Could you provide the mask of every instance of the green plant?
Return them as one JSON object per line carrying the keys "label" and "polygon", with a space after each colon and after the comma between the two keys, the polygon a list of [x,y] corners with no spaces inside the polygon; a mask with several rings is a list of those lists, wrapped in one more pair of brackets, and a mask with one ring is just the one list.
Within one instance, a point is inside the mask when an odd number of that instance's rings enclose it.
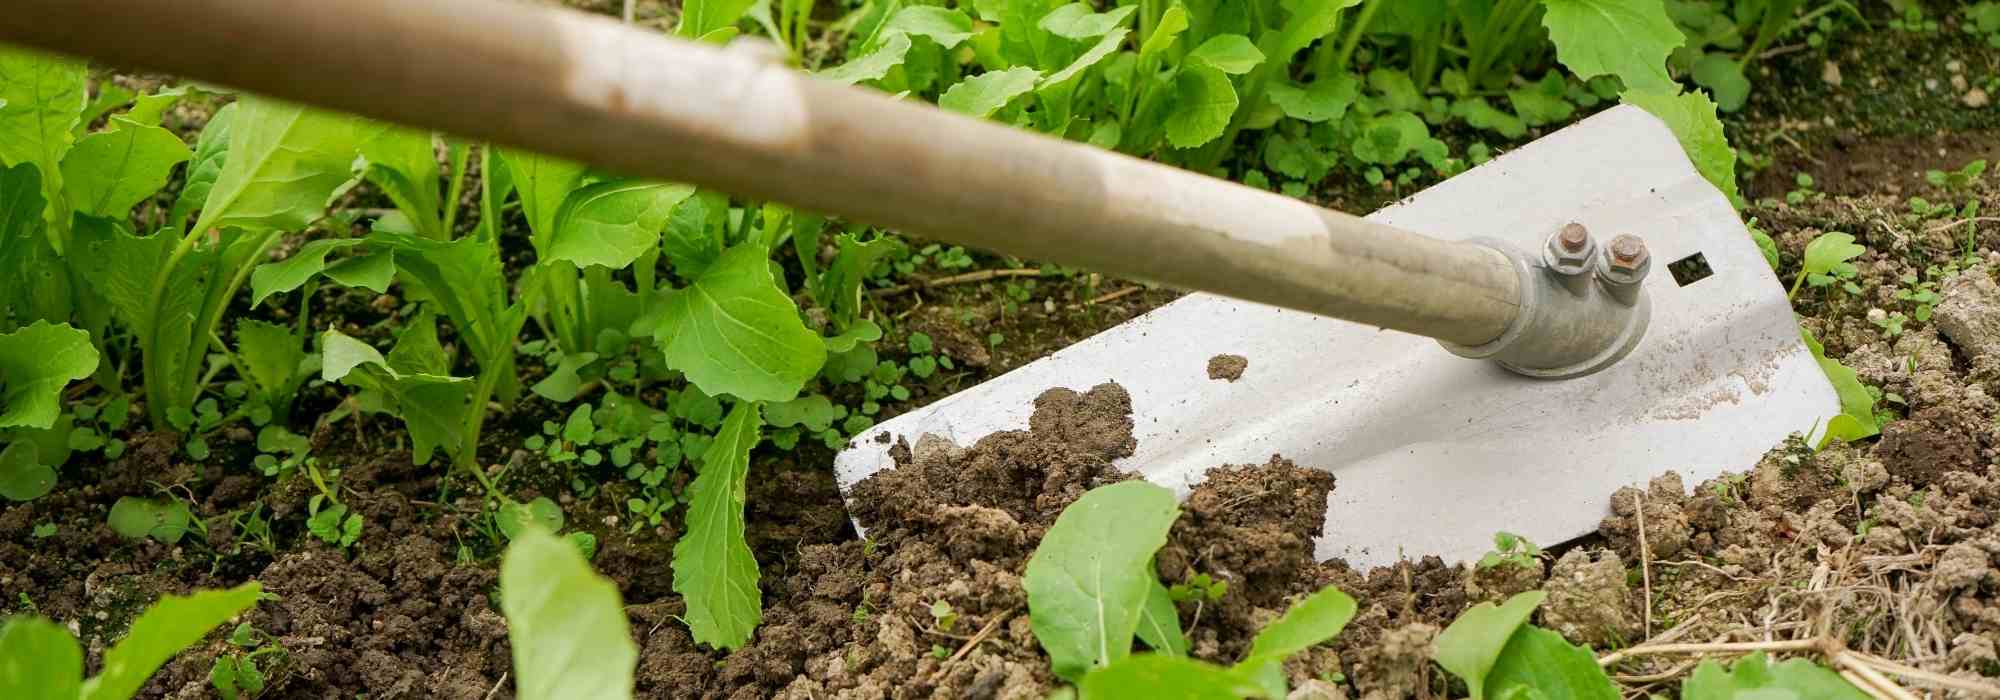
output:
{"label": "green plant", "polygon": [[1287,682],[1282,666],[1284,659],[1337,636],[1354,615],[1358,606],[1347,594],[1329,586],[1298,601],[1256,635],[1244,659],[1226,668],[1188,657],[1181,653],[1153,653],[1132,655],[1089,673],[1078,684],[1080,698],[1164,697],[1205,698],[1265,698],[1276,700],[1287,697]]}
{"label": "green plant", "polygon": [[595,574],[577,548],[532,525],[517,534],[504,555],[499,576],[501,609],[507,620],[517,697],[523,700],[554,700],[576,698],[629,700],[632,696],[637,655],[616,583]]}
{"label": "green plant", "polygon": [[1493,539],[1496,547],[1481,557],[1476,566],[1481,569],[1488,569],[1503,565],[1508,565],[1539,570],[1539,558],[1542,553],[1540,548],[1524,537],[1508,532],[1495,532]]}
{"label": "green plant", "polygon": [[1806,247],[1800,270],[1787,295],[1794,298],[1804,284],[1817,288],[1830,287],[1838,283],[1840,288],[1850,294],[1859,294],[1861,290],[1857,283],[1858,268],[1850,261],[1866,253],[1867,249],[1856,243],[1853,235],[1837,232],[1827,232],[1815,237]]}
{"label": "green plant", "polygon": [[1811,175],[1806,173],[1798,173],[1795,177],[1796,188],[1788,192],[1786,196],[1787,203],[1797,205],[1813,198],[1823,198],[1824,195],[1814,190],[1815,182]]}
{"label": "green plant", "polygon": [[1834,13],[1844,11],[1846,16],[1866,26],[1867,22],[1857,8],[1845,0],[1830,0],[1803,12],[1807,0],[1730,0],[1674,3],[1667,5],[1678,23],[1690,35],[1688,44],[1674,54],[1674,65],[1713,94],[1722,112],[1735,112],[1745,103],[1753,85],[1745,72],[1754,62],[1763,60],[1772,44],[1782,37],[1805,32],[1807,47],[1823,47],[1836,26]]}
{"label": "green plant", "polygon": [[124,496],[114,503],[107,516],[107,524],[115,533],[130,539],[152,538],[166,544],[176,544],[191,528],[200,529],[206,528],[201,520],[193,517],[189,502],[171,495],[155,497]]}
{"label": "green plant", "polygon": [[1979,181],[1987,168],[1987,161],[1981,159],[1971,161],[1957,170],[1927,170],[1925,179],[1931,184],[1949,191],[1959,191],[1967,189]]}
{"label": "green plant", "polygon": [[1824,433],[1815,448],[1822,448],[1830,441],[1835,439],[1850,442],[1879,434],[1882,420],[1875,407],[1877,399],[1867,386],[1861,383],[1857,373],[1834,359],[1824,356],[1824,346],[1808,331],[1801,327],[1803,340],[1834,387],[1841,403],[1842,413],[1828,419]]}
{"label": "green plant", "polygon": [[85,679],[83,651],[63,627],[40,617],[10,617],[0,629],[0,680],[0,693],[10,698],[102,700],[123,700],[135,696],[151,675],[175,655],[203,639],[209,631],[254,605],[262,596],[260,585],[253,581],[228,590],[199,591],[190,596],[164,596],[135,618],[125,637],[105,652],[101,675]]}
{"label": "green plant", "polygon": [[1055,675],[1074,681],[1129,656],[1135,635],[1154,649],[1184,654],[1186,648],[1169,593],[1152,569],[1152,555],[1163,544],[1180,508],[1171,491],[1138,480],[1094,488],[1064,510],[1029,560],[1023,577],[1034,635],[1048,655]]}
{"label": "green plant", "polygon": [[285,649],[267,634],[255,629],[250,623],[244,622],[237,626],[226,641],[239,652],[218,654],[213,661],[209,674],[210,684],[224,700],[236,700],[240,698],[256,698],[265,688],[268,682],[265,670],[272,662],[266,658],[266,667],[260,667],[257,660],[261,657],[284,658]]}
{"label": "green plant", "polygon": [[1993,0],[1985,0],[1968,6],[1964,10],[1966,21],[1963,25],[1966,31],[1977,34],[1983,34],[1988,45],[1995,48],[2000,48],[2000,3]]}
{"label": "green plant", "polygon": [[56,468],[66,462],[79,436],[93,439],[95,434],[72,429],[75,419],[62,413],[62,392],[70,382],[89,377],[100,363],[86,332],[68,326],[40,321],[0,334],[0,496],[15,501],[27,501],[45,495],[56,483]]}
{"label": "green plant", "polygon": [[359,512],[353,511],[338,498],[339,469],[324,473],[311,463],[306,464],[306,474],[318,491],[308,500],[308,513],[307,528],[310,533],[328,544],[344,549],[351,547],[358,539],[366,521]]}

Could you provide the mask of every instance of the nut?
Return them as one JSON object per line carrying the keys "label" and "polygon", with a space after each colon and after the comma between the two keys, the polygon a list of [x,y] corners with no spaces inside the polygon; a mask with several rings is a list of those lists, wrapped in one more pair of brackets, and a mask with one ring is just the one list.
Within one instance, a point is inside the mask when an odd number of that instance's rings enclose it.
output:
{"label": "nut", "polygon": [[1643,240],[1630,234],[1621,234],[1613,239],[1606,248],[1601,259],[1600,276],[1610,283],[1624,285],[1638,284],[1646,275],[1650,267],[1650,254]]}
{"label": "nut", "polygon": [[1585,274],[1589,271],[1591,261],[1596,246],[1586,227],[1577,223],[1569,223],[1550,236],[1545,246],[1543,261],[1545,265],[1558,274],[1570,276]]}

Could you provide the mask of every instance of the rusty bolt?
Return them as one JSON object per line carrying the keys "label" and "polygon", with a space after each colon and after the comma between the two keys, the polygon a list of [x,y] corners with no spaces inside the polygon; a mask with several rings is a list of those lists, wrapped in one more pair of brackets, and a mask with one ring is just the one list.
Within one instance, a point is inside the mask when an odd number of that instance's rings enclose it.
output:
{"label": "rusty bolt", "polygon": [[1564,226],[1549,237],[1543,252],[1543,264],[1557,275],[1569,277],[1583,276],[1589,273],[1593,254],[1596,246],[1585,227],[1577,223],[1571,223]]}
{"label": "rusty bolt", "polygon": [[1650,268],[1650,254],[1643,240],[1630,234],[1622,234],[1615,237],[1605,250],[1599,275],[1608,282],[1620,285],[1633,285],[1643,280]]}

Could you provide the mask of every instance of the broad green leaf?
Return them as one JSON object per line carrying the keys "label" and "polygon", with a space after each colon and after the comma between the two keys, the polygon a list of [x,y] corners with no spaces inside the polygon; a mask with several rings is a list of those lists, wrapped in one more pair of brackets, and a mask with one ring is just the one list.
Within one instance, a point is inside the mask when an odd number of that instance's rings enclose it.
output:
{"label": "broad green leaf", "polygon": [[547,259],[568,261],[579,266],[597,265],[615,269],[628,267],[648,250],[660,244],[662,232],[676,206],[695,192],[692,186],[632,180],[595,183],[574,192],[564,201],[554,220],[555,233],[545,253]]}
{"label": "broad green leaf", "polygon": [[1186,656],[1189,645],[1180,627],[1176,608],[1168,589],[1155,576],[1151,583],[1145,604],[1140,610],[1140,619],[1135,634],[1150,648],[1159,653],[1172,656]]}
{"label": "broad green leaf", "polygon": [[1856,243],[1853,235],[1839,232],[1828,232],[1815,237],[1805,248],[1802,264],[1803,270],[1808,275],[1816,274],[1820,275],[1839,274],[1844,276],[1858,274],[1858,269],[1849,261],[1866,253],[1866,248]]}
{"label": "broad green leaf", "polygon": [[1380,94],[1381,102],[1392,110],[1419,112],[1425,109],[1427,101],[1407,71],[1379,68],[1369,72],[1367,79],[1369,87]]}
{"label": "broad green leaf", "polygon": [[1040,77],[1040,72],[1028,66],[1018,66],[1005,70],[988,72],[962,81],[954,85],[940,96],[937,103],[939,107],[977,117],[987,117],[1004,107],[1016,98],[1034,89]]}
{"label": "broad green leaf", "polygon": [[1743,72],[1742,65],[1728,55],[1719,53],[1707,53],[1696,61],[1691,70],[1692,76],[1696,83],[1710,90],[1719,109],[1723,112],[1735,112],[1744,105],[1751,90],[1751,83]]}
{"label": "broad green leaf", "polygon": [[[122,221],[79,216],[72,231],[72,265],[83,273],[86,283],[111,306],[115,316],[141,338],[150,337],[155,299],[153,285],[175,242],[175,237],[163,234],[142,238],[135,236]],[[183,297],[192,290],[188,289],[173,289],[169,292]]]}
{"label": "broad green leaf", "polygon": [[531,390],[537,395],[559,403],[566,403],[575,399],[581,389],[583,381],[578,375],[579,371],[593,362],[600,356],[596,352],[568,353],[560,359],[556,367],[549,370],[548,375],[532,386]]}
{"label": "broad green leaf", "polygon": [[840,415],[828,398],[822,395],[814,394],[783,402],[771,403],[764,406],[767,423],[772,427],[781,428],[796,426],[803,426],[815,432],[827,430]]}
{"label": "broad green leaf", "polygon": [[1081,41],[1103,36],[1122,25],[1138,9],[1137,5],[1123,5],[1101,13],[1096,12],[1089,3],[1075,2],[1057,8],[1042,17],[1036,26],[1048,32],[1068,39]]}
{"label": "broad green leaf", "polygon": [[419,235],[435,239],[449,239],[451,232],[443,230],[443,204],[440,189],[441,171],[437,159],[433,137],[430,132],[390,126],[359,144],[360,153],[368,164],[366,177],[377,185],[414,224]]}
{"label": "broad green leaf", "polygon": [[326,258],[333,251],[352,247],[363,243],[358,239],[319,239],[307,243],[284,260],[262,264],[253,270],[250,280],[253,306],[261,304],[272,295],[296,290],[315,276],[325,271],[328,266]]}
{"label": "broad green leaf", "polygon": [[41,170],[44,194],[59,194],[62,188],[60,164],[73,143],[73,132],[87,103],[86,66],[82,63],[48,54],[0,46],[0,165],[12,167],[22,163],[32,163]]}
{"label": "broad green leaf", "polygon": [[85,683],[82,693],[83,700],[125,700],[135,695],[156,670],[181,651],[199,641],[213,629],[254,605],[262,596],[260,584],[254,581],[226,590],[203,590],[186,597],[167,594],[151,606],[134,621],[125,637],[106,652],[100,673]]}
{"label": "broad green leaf", "polygon": [[632,640],[618,587],[613,582],[593,572],[575,545],[538,528],[529,528],[514,537],[503,558],[500,575],[500,605],[506,618],[513,655],[517,697],[523,700],[615,700],[631,698],[638,651]]}
{"label": "broad green leaf", "polygon": [[56,483],[57,475],[54,468],[41,462],[39,449],[35,443],[28,440],[15,440],[0,450],[0,496],[12,501],[20,502],[32,500],[48,493]]}
{"label": "broad green leaf", "polygon": [[1602,75],[1613,75],[1621,79],[1628,89],[1672,93],[1679,89],[1666,72],[1665,61],[1669,54],[1684,43],[1685,37],[1667,14],[1663,3],[1656,0],[1543,0],[1545,25],[1562,64],[1580,78],[1586,80]]}
{"label": "broad green leaf", "polygon": [[1291,10],[1289,18],[1283,24],[1283,29],[1277,38],[1276,51],[1272,53],[1275,61],[1289,64],[1293,55],[1316,40],[1332,33],[1339,25],[1341,12],[1350,7],[1361,4],[1362,0],[1298,0]]}
{"label": "broad green leaf", "polygon": [[1158,579],[1151,566],[1153,554],[1165,543],[1168,530],[1180,512],[1173,491],[1141,481],[1128,481],[1095,488],[1063,510],[1028,562],[1023,581],[1029,604],[1033,634],[1051,658],[1051,668],[1058,676],[1075,682],[1092,669],[1101,668],[1127,657],[1149,594]]}
{"label": "broad green leaf", "polygon": [[900,33],[927,37],[947,49],[955,47],[973,35],[973,26],[971,18],[959,10],[925,5],[912,5],[900,9],[888,21],[882,31],[886,33]]}
{"label": "broad green leaf", "polygon": [[52,425],[61,412],[61,392],[71,382],[89,377],[97,368],[99,356],[87,332],[69,326],[39,321],[0,336],[0,428],[46,428]]}
{"label": "broad green leaf", "polygon": [[659,308],[660,317],[651,321],[651,332],[669,367],[683,372],[692,383],[708,395],[728,394],[747,401],[786,401],[796,396],[802,385],[816,373],[826,357],[822,340],[801,321],[794,303],[772,277],[767,253],[762,247],[739,245],[728,250],[688,287],[669,292]]}
{"label": "broad green leaf", "polygon": [[541,533],[558,533],[565,524],[565,517],[559,506],[551,499],[545,496],[536,498],[527,503],[507,501],[494,513],[494,522],[503,535],[511,541],[521,538],[528,530],[538,528]]}
{"label": "broad green leaf", "polygon": [[1536,126],[1567,122],[1574,114],[1576,107],[1563,97],[1558,95],[1553,96],[1535,87],[1509,89],[1508,96],[1509,102],[1517,114],[1528,124]]}
{"label": "broad green leaf", "polygon": [[883,78],[894,68],[902,64],[912,44],[907,35],[898,33],[890,36],[874,51],[866,55],[852,59],[838,66],[817,71],[813,74],[822,79],[849,85]]}
{"label": "broad green leaf", "polygon": [[[151,126],[160,126],[166,111],[186,96],[191,91],[186,85],[158,90],[153,93],[136,97],[124,118],[140,124]],[[105,89],[105,85],[99,85],[100,92]]]}
{"label": "broad green leaf", "polygon": [[1672,91],[1630,90],[1621,95],[1623,101],[1640,107],[1662,120],[1675,134],[1697,170],[1734,203],[1741,199],[1735,176],[1736,152],[1728,143],[1722,124],[1716,115],[1716,105],[1699,93],[1676,94]]}
{"label": "broad green leaf", "polygon": [[1130,30],[1118,28],[1102,37],[1098,42],[1061,70],[1051,74],[1041,81],[1042,88],[1063,84],[1081,75],[1087,70],[1115,52],[1124,41]]}
{"label": "broad green leaf", "polygon": [[172,498],[144,498],[133,496],[125,496],[116,501],[107,516],[107,526],[119,535],[135,540],[150,537],[163,543],[175,544],[186,534],[192,518],[185,502]]}
{"label": "broad green leaf", "polygon": [[[9,282],[0,286],[0,331],[36,320],[65,321],[72,317],[74,293],[72,276],[64,269],[87,263],[72,248],[66,257],[57,251],[44,214],[46,201],[39,168],[32,164],[24,163],[0,171],[0,278]],[[96,280],[87,277],[78,281],[94,284]]]}
{"label": "broad green leaf", "polygon": [[97,86],[97,94],[91,97],[72,129],[72,136],[79,137],[85,134],[94,123],[116,109],[132,103],[137,93],[109,81],[104,81]]}
{"label": "broad green leaf", "polygon": [[288,394],[301,376],[301,364],[305,361],[307,354],[303,346],[303,339],[294,334],[294,329],[288,325],[276,324],[254,319],[244,319],[237,324],[236,333],[238,358],[247,377],[259,390],[276,398],[290,399],[277,394]]}
{"label": "broad green leaf", "polygon": [[1189,20],[1186,8],[1177,1],[1164,12],[1149,36],[1144,38],[1139,55],[1139,61],[1143,64],[1147,64],[1172,45],[1178,36],[1189,28]]}
{"label": "broad green leaf", "polygon": [[64,627],[40,617],[9,617],[0,629],[0,696],[16,700],[77,700],[80,695],[84,668],[82,652],[76,641]]}
{"label": "broad green leaf", "polygon": [[1465,120],[1467,124],[1476,128],[1493,131],[1508,138],[1519,138],[1526,134],[1527,126],[1521,118],[1494,107],[1483,97],[1469,97],[1456,100],[1451,107],[1451,115]]}
{"label": "broad green leaf", "polygon": [[1209,38],[1189,53],[1189,58],[1228,74],[1237,75],[1248,73],[1266,58],[1249,38],[1239,34],[1223,34]]}
{"label": "broad green leaf", "polygon": [[757,563],[745,539],[745,511],[750,452],[760,439],[761,420],[757,403],[746,401],[735,406],[703,456],[700,473],[689,487],[691,500],[686,515],[686,531],[674,548],[672,589],[684,597],[687,607],[685,617],[695,642],[729,650],[744,646],[762,615]]}
{"label": "broad green leaf", "polygon": [[1330,585],[1290,606],[1283,615],[1260,630],[1253,639],[1246,666],[1259,662],[1280,661],[1306,649],[1336,637],[1356,613],[1357,605],[1351,597]]}
{"label": "broad green leaf", "polygon": [[215,229],[234,227],[257,231],[300,231],[322,214],[335,192],[352,179],[352,167],[358,145],[381,128],[353,117],[247,96],[231,121],[228,154],[190,235],[200,235]]}
{"label": "broad green leaf", "polygon": [[1807,659],[1795,658],[1772,666],[1763,652],[1756,652],[1733,663],[1727,670],[1714,659],[1704,660],[1682,685],[1681,700],[1779,700],[1785,698],[1797,700],[1866,700],[1869,696],[1854,687],[1836,673]]}
{"label": "broad green leaf", "polygon": [[1190,64],[1182,67],[1174,83],[1174,106],[1164,125],[1169,143],[1176,148],[1192,148],[1208,143],[1224,133],[1239,104],[1238,97],[1227,74],[1215,68],[1200,64]]}
{"label": "broad green leaf", "polygon": [[1420,117],[1408,112],[1394,112],[1371,119],[1366,125],[1361,136],[1350,145],[1350,152],[1364,162],[1385,165],[1393,165],[1402,161],[1429,136],[1428,129]]}
{"label": "broad green leaf", "polygon": [[1823,346],[1806,328],[1800,327],[1802,339],[1834,388],[1841,404],[1842,413],[1829,419],[1820,446],[1833,438],[1851,442],[1879,434],[1880,425],[1874,411],[1876,398],[1859,379],[1856,371],[1825,355]]}
{"label": "broad green leaf", "polygon": [[172,208],[166,228],[177,230],[188,223],[189,218],[202,208],[220,175],[228,154],[236,115],[243,109],[241,102],[232,102],[213,113],[198,139],[192,156],[185,170],[185,183]]}
{"label": "broad green leaf", "polygon": [[720,257],[724,248],[725,229],[730,209],[729,197],[719,191],[696,189],[694,193],[673,207],[660,239],[661,250],[673,264],[676,272],[686,278],[696,278]]}
{"label": "broad green leaf", "polygon": [[1502,604],[1482,603],[1465,611],[1439,635],[1434,645],[1434,658],[1438,664],[1465,681],[1474,700],[1484,700],[1486,680],[1515,631],[1521,627],[1546,596],[1543,591],[1531,591],[1515,595]]}
{"label": "broad green leaf", "polygon": [[1286,116],[1308,122],[1318,123],[1341,118],[1359,95],[1360,82],[1351,75],[1340,74],[1335,76],[1318,78],[1312,84],[1301,87],[1288,82],[1277,82],[1267,88],[1267,94]]}
{"label": "broad green leaf", "polygon": [[537,251],[546,250],[555,233],[555,217],[566,199],[581,183],[585,170],[581,164],[523,151],[503,150],[498,152],[521,202],[523,215],[527,218]]}
{"label": "broad green leaf", "polygon": [[326,277],[344,286],[369,289],[378,293],[386,293],[396,271],[393,254],[385,249],[342,259],[327,266],[323,272]]}
{"label": "broad green leaf", "polygon": [[675,30],[676,35],[688,38],[702,38],[715,32],[733,27],[753,5],[755,0],[688,0],[683,3],[680,21]]}
{"label": "broad green leaf", "polygon": [[1531,689],[1547,700],[1618,700],[1621,696],[1590,650],[1570,644],[1555,632],[1524,624],[1510,638],[1485,680],[1486,690],[1496,697],[1504,697],[1515,688]]}
{"label": "broad green leaf", "polygon": [[491,243],[470,237],[444,242],[397,234],[375,233],[366,239],[369,243],[383,245],[394,251],[396,268],[406,281],[415,281],[433,297],[452,321],[465,345],[480,364],[482,372],[512,363],[514,341],[526,317],[522,306],[507,304],[506,280],[495,248]]}
{"label": "broad green leaf", "polygon": [[1131,698],[1190,700],[1232,700],[1260,696],[1261,688],[1238,675],[1209,663],[1185,657],[1156,654],[1139,654],[1124,658],[1091,672],[1078,682],[1078,695],[1083,700],[1119,700]]}
{"label": "broad green leaf", "polygon": [[[322,336],[322,379],[329,382],[340,381],[379,393],[390,402],[389,408],[404,420],[410,434],[413,461],[420,464],[427,463],[437,448],[442,447],[455,458],[464,448],[467,411],[485,409],[468,405],[472,387],[469,379],[435,374],[399,372],[373,347],[333,330],[326,330]],[[404,341],[427,338],[435,344],[434,329],[429,334],[419,330],[405,332]]]}
{"label": "broad green leaf", "polygon": [[114,117],[111,129],[87,135],[78,140],[61,165],[70,205],[78,212],[89,215],[122,219],[140,202],[148,199],[166,184],[174,167],[190,157],[189,149],[168,129]]}

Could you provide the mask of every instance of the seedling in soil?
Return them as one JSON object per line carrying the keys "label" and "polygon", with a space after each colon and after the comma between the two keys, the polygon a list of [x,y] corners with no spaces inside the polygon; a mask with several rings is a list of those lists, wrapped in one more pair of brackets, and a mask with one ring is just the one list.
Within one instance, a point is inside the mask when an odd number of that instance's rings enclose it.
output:
{"label": "seedling in soil", "polygon": [[350,508],[339,500],[337,491],[339,470],[330,470],[324,475],[316,465],[309,462],[306,466],[306,473],[319,492],[309,499],[307,528],[312,534],[328,544],[344,549],[352,546],[358,539],[364,527],[364,518],[359,512],[350,512]]}
{"label": "seedling in soil", "polygon": [[1489,569],[1504,565],[1539,569],[1539,558],[1542,553],[1540,548],[1526,538],[1509,532],[1501,531],[1494,534],[1495,549],[1485,554],[1477,563],[1479,569]]}
{"label": "seedling in soil", "polygon": [[121,497],[112,507],[107,518],[107,524],[114,532],[131,539],[152,538],[165,544],[175,544],[192,528],[206,530],[201,520],[193,517],[188,502],[171,495],[149,498],[131,496]]}
{"label": "seedling in soil", "polygon": [[947,633],[951,632],[959,617],[958,613],[947,601],[940,599],[932,604],[929,609],[938,630]]}
{"label": "seedling in soil", "polygon": [[1866,248],[1856,243],[1853,235],[1837,232],[1828,232],[1820,235],[1807,245],[1802,266],[1787,296],[1794,298],[1801,287],[1807,284],[1818,289],[1837,285],[1849,294],[1860,294],[1860,288],[1855,281],[1858,277],[1858,268],[1850,261],[1866,252]]}
{"label": "seedling in soil", "polygon": [[258,658],[275,656],[281,663],[286,650],[268,635],[256,629],[247,621],[237,626],[228,639],[229,644],[240,651],[216,655],[208,679],[220,696],[226,700],[257,698],[267,686],[266,668],[272,665],[272,660],[267,659],[263,668],[258,665]]}
{"label": "seedling in soil", "polygon": [[83,679],[83,650],[64,627],[40,617],[9,617],[0,628],[0,660],[0,687],[13,691],[9,696],[42,700],[126,700],[136,695],[156,670],[178,653],[200,641],[211,630],[254,605],[262,595],[259,584],[253,581],[232,589],[200,591],[188,597],[166,595],[135,618],[124,638],[104,653],[101,675]]}
{"label": "seedling in soil", "polygon": [[2000,1],[1985,0],[1965,8],[1966,21],[1963,25],[1967,32],[1984,35],[1987,45],[2000,50]]}
{"label": "seedling in soil", "polygon": [[1788,192],[1786,196],[1787,203],[1794,205],[1802,204],[1809,199],[1817,200],[1824,198],[1824,194],[1817,192],[1814,188],[1815,182],[1811,175],[1804,173],[1800,173],[1795,176],[1796,188]]}
{"label": "seedling in soil", "polygon": [[1980,180],[1987,167],[1987,160],[1973,160],[1959,169],[1950,171],[1938,170],[1929,170],[1926,174],[1927,181],[1931,184],[1949,191],[1961,191],[1969,188]]}

